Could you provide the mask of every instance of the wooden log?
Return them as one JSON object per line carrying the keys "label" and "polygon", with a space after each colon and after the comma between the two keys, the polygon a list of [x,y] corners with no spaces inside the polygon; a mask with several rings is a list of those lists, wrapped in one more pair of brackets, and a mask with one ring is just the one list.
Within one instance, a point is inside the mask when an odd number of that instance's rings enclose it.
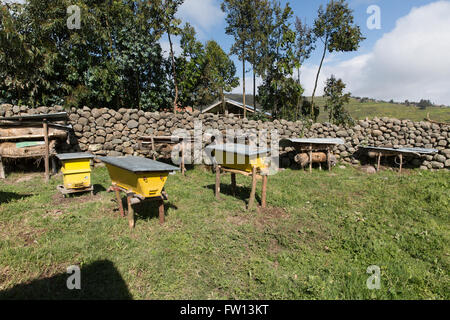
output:
{"label": "wooden log", "polygon": [[248,206],[248,210],[251,210],[253,206],[255,200],[256,190],[257,175],[256,170],[258,169],[254,166],[252,169],[252,183],[250,197]]}
{"label": "wooden log", "polygon": [[401,173],[402,172],[403,162],[403,154],[399,154],[400,164],[399,172]]}
{"label": "wooden log", "polygon": [[[294,161],[303,167],[304,167],[308,164],[312,165],[312,163],[317,163],[328,162],[331,157],[332,156],[328,157],[326,153],[322,152],[312,152],[309,154],[303,153],[299,153],[294,157]],[[311,161],[312,158],[312,162]]]}

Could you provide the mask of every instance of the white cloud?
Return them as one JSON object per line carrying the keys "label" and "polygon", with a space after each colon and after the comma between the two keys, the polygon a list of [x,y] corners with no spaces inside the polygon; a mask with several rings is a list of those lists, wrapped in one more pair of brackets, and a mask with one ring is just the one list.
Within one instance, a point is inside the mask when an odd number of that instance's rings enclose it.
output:
{"label": "white cloud", "polygon": [[[253,93],[253,75],[249,75],[245,77],[246,93],[248,95],[252,95]],[[239,80],[240,82],[239,86],[232,90],[232,93],[241,94],[242,94],[243,91],[242,74]],[[258,85],[259,87],[262,83],[262,79],[259,77],[257,77],[256,80],[256,94],[258,94]]]}
{"label": "white cloud", "polygon": [[179,9],[177,16],[185,22],[189,22],[190,24],[194,26],[200,37],[204,37],[211,29],[218,25],[222,23],[225,16],[220,7],[220,1],[216,0],[186,0],[183,4]]}
{"label": "white cloud", "polygon": [[[450,105],[450,60],[448,56],[450,48],[450,1],[439,1],[417,8],[413,8],[409,14],[397,20],[396,27],[377,41],[371,53],[365,54],[333,65],[325,64],[319,80],[318,96],[323,94],[323,85],[326,78],[333,74],[347,83],[347,88],[354,96],[366,96],[380,99],[402,101],[406,100],[417,101],[423,98],[430,99],[435,103]],[[305,65],[302,69],[302,82],[305,86],[307,95],[311,94],[317,70],[317,65]]]}
{"label": "white cloud", "polygon": [[[167,36],[166,36],[161,39],[160,44],[163,52],[163,56],[166,58],[170,57],[170,44],[167,38]],[[172,39],[171,37],[174,52],[175,56],[180,56],[182,52],[182,49],[180,45],[179,39],[177,37],[173,37]]]}

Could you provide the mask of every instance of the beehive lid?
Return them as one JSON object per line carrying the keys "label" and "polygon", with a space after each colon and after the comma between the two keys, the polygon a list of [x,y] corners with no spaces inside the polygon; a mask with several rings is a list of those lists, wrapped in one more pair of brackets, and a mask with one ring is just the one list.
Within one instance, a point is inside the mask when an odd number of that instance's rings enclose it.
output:
{"label": "beehive lid", "polygon": [[310,144],[316,144],[335,145],[341,145],[345,143],[346,142],[342,139],[332,138],[295,138],[291,139],[282,139],[285,141],[289,141],[293,143]]}
{"label": "beehive lid", "polygon": [[363,149],[372,150],[387,151],[391,151],[400,153],[404,153],[425,154],[434,154],[439,152],[440,151],[436,149],[418,148],[396,148],[398,149],[385,147],[365,146],[359,146],[359,148]]}
{"label": "beehive lid", "polygon": [[95,158],[95,156],[89,153],[83,153],[79,152],[81,153],[71,153],[57,154],[56,156],[59,160],[64,161],[68,160],[85,159],[91,159]]}
{"label": "beehive lid", "polygon": [[271,152],[271,150],[266,148],[258,148],[254,146],[252,146],[241,144],[221,144],[219,145],[210,145],[206,147],[206,150],[213,150],[225,152],[230,153],[238,154],[251,157],[252,156],[261,155],[266,154]]}
{"label": "beehive lid", "polygon": [[162,172],[180,170],[179,168],[171,165],[149,159],[143,157],[131,156],[127,156],[125,157],[102,157],[98,158],[103,162],[135,173],[140,172]]}

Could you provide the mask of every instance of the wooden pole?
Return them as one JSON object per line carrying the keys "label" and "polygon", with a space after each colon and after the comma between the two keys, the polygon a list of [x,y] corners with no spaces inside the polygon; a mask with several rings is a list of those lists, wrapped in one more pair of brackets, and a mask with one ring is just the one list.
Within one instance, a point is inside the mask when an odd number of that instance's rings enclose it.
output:
{"label": "wooden pole", "polygon": [[161,225],[164,224],[165,220],[165,212],[164,205],[164,201],[161,197],[161,200],[159,202],[159,221]]}
{"label": "wooden pole", "polygon": [[251,210],[253,206],[255,200],[256,188],[257,177],[256,170],[257,170],[256,166],[253,166],[252,171],[252,184],[250,196],[248,207],[248,210]]}
{"label": "wooden pole", "polygon": [[381,157],[381,153],[378,153],[377,168],[377,172],[381,171],[380,170]]}
{"label": "wooden pole", "polygon": [[151,138],[152,154],[153,160],[156,160],[156,153],[154,141],[153,135]]}
{"label": "wooden pole", "polygon": [[181,171],[183,176],[185,176],[185,169],[184,154],[184,150],[185,146],[184,141],[183,139],[180,145],[181,149]]}
{"label": "wooden pole", "polygon": [[122,217],[124,217],[124,211],[121,198],[120,195],[120,191],[118,187],[117,186],[113,186],[113,188],[115,192],[116,198],[119,206],[119,210]]}
{"label": "wooden pole", "polygon": [[132,230],[135,226],[134,215],[134,211],[132,207],[131,200],[133,197],[133,195],[131,194],[127,194],[128,212],[128,216],[129,226]]}
{"label": "wooden pole", "polygon": [[400,168],[399,172],[402,173],[403,161],[403,154],[401,154],[399,155],[400,163]]}
{"label": "wooden pole", "polygon": [[262,187],[262,208],[266,208],[266,200],[267,186],[268,176],[266,175],[263,176]]}
{"label": "wooden pole", "polygon": [[1,156],[0,158],[0,177],[1,179],[5,179],[6,178],[4,170],[3,162]]}
{"label": "wooden pole", "polygon": [[309,161],[310,159],[309,168],[309,172],[312,173],[312,164],[313,160],[312,155],[312,145],[310,145],[309,148]]}
{"label": "wooden pole", "polygon": [[215,191],[216,199],[219,200],[220,198],[220,167],[218,164],[216,167],[216,176]]}
{"label": "wooden pole", "polygon": [[44,159],[45,165],[45,181],[48,182],[50,177],[49,174],[49,148],[48,129],[48,124],[45,118],[43,121],[44,140],[45,144],[45,155]]}
{"label": "wooden pole", "polygon": [[232,195],[235,196],[236,194],[236,175],[235,173],[231,173],[231,183]]}
{"label": "wooden pole", "polygon": [[327,160],[328,170],[330,171],[332,170],[331,165],[331,153],[329,145],[327,148]]}

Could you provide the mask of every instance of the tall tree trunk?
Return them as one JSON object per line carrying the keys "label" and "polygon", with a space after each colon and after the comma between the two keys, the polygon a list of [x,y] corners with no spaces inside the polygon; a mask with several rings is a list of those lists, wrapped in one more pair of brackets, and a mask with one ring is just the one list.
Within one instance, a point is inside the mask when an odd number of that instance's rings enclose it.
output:
{"label": "tall tree trunk", "polygon": [[318,84],[318,80],[323,63],[326,53],[328,40],[328,36],[327,34],[324,44],[324,48],[323,53],[319,67],[316,77],[314,89],[312,94],[311,105],[311,112],[310,114],[312,118],[314,115],[314,100],[315,94],[317,87]]}
{"label": "tall tree trunk", "polygon": [[256,116],[256,74],[254,70],[253,71],[253,100],[254,112]]}
{"label": "tall tree trunk", "polygon": [[176,72],[174,56],[173,46],[169,29],[168,27],[167,30],[168,38],[170,46],[170,51],[172,66],[173,79],[175,88],[175,95],[173,105],[175,115],[177,112],[177,108],[178,92],[178,88],[176,76]]}
{"label": "tall tree trunk", "polygon": [[223,112],[225,115],[226,109],[226,105],[225,100],[223,86],[221,89],[221,93],[222,105]]}
{"label": "tall tree trunk", "polygon": [[245,57],[243,60],[243,102],[244,114],[244,118],[246,118],[246,99],[245,82]]}

